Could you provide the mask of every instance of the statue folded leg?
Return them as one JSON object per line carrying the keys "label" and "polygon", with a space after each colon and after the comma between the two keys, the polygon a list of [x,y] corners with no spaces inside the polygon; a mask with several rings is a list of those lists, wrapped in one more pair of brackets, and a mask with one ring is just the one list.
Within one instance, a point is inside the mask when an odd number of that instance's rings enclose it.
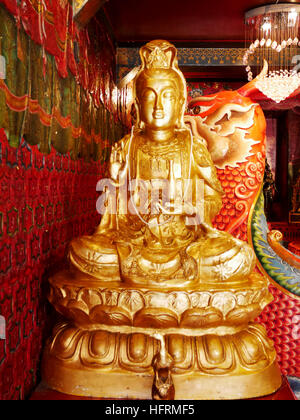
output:
{"label": "statue folded leg", "polygon": [[119,262],[118,253],[111,237],[100,234],[99,235],[87,236],[75,239],[71,243],[69,251],[69,257],[71,264],[81,271],[95,277],[101,281],[120,281]]}
{"label": "statue folded leg", "polygon": [[194,258],[197,262],[198,268],[198,276],[200,283],[212,283],[237,282],[246,281],[248,276],[252,273],[255,268],[256,262],[256,257],[254,252],[248,244],[233,237],[229,234],[225,232],[215,231],[215,235],[212,230],[209,234],[190,245],[187,249],[187,254]]}
{"label": "statue folded leg", "polygon": [[[253,272],[256,264],[256,258],[253,250],[248,244],[233,237],[227,232],[213,231],[192,243],[186,248],[186,252],[178,251],[172,258],[172,251],[168,255],[167,261],[153,263],[154,254],[150,257],[145,255],[146,249],[142,249],[134,258],[129,251],[125,257],[121,249],[117,246],[112,236],[100,234],[78,238],[72,241],[69,252],[69,258],[72,264],[79,270],[96,278],[101,281],[121,281],[121,276],[126,281],[136,283],[138,278],[128,261],[135,260],[139,272],[138,279],[145,277],[149,281],[149,272],[157,278],[154,282],[173,283],[174,281],[181,285],[185,283],[217,283],[246,281],[248,276]],[[193,267],[191,278],[185,266],[190,259],[196,262]]]}
{"label": "statue folded leg", "polygon": [[108,195],[107,199],[109,204],[107,207],[100,224],[92,236],[85,236],[75,239],[70,243],[69,250],[69,258],[71,265],[81,272],[89,275],[100,281],[111,282],[115,281],[120,282],[119,258],[115,242],[117,235],[117,219],[115,214],[111,214],[110,210],[113,198]]}

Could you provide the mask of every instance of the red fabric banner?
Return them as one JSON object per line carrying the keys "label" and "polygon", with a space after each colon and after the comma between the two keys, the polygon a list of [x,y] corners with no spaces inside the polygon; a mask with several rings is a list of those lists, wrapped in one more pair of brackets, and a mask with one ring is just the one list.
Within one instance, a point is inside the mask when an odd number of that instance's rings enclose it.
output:
{"label": "red fabric banner", "polygon": [[[109,38],[103,24],[97,20],[93,21],[92,29],[86,28],[79,31],[74,22],[72,7],[67,0],[22,0],[19,5],[15,0],[0,0],[0,1],[15,18],[18,26],[22,25],[25,31],[33,41],[42,46],[46,52],[54,56],[58,72],[62,78],[67,78],[69,69],[84,89],[90,92],[96,105],[101,102],[112,112],[118,112],[113,107],[109,90],[114,85],[112,69],[116,67],[115,60],[116,52],[113,44]],[[89,37],[89,30],[93,32],[93,38]],[[79,47],[75,54],[75,45]]]}

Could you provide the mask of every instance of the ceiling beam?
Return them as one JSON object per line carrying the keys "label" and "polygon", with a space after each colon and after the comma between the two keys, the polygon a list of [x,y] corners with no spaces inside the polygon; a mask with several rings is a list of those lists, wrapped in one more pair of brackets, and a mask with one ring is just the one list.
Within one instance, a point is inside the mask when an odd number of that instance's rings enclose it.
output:
{"label": "ceiling beam", "polygon": [[87,24],[90,20],[104,5],[108,0],[73,0],[73,13],[74,19],[80,27],[83,27],[87,25]]}

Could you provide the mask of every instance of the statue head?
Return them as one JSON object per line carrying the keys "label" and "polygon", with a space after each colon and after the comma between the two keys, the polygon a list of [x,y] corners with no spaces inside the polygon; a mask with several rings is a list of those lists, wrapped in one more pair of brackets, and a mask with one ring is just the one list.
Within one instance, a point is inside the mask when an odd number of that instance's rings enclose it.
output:
{"label": "statue head", "polygon": [[149,43],[140,49],[140,53],[142,64],[141,68],[135,79],[135,93],[137,113],[137,123],[140,128],[144,128],[146,126],[152,130],[186,129],[183,121],[186,101],[186,83],[183,74],[178,68],[177,55],[177,51],[175,47],[167,41],[157,40]]}

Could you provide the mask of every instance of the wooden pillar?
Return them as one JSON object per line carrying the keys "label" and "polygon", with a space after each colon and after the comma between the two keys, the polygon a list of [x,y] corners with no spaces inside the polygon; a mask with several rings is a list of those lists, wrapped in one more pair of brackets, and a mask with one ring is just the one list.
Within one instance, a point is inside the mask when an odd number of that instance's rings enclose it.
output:
{"label": "wooden pillar", "polygon": [[75,21],[77,22],[80,27],[84,27],[89,21],[104,5],[108,0],[73,0],[73,13]]}

